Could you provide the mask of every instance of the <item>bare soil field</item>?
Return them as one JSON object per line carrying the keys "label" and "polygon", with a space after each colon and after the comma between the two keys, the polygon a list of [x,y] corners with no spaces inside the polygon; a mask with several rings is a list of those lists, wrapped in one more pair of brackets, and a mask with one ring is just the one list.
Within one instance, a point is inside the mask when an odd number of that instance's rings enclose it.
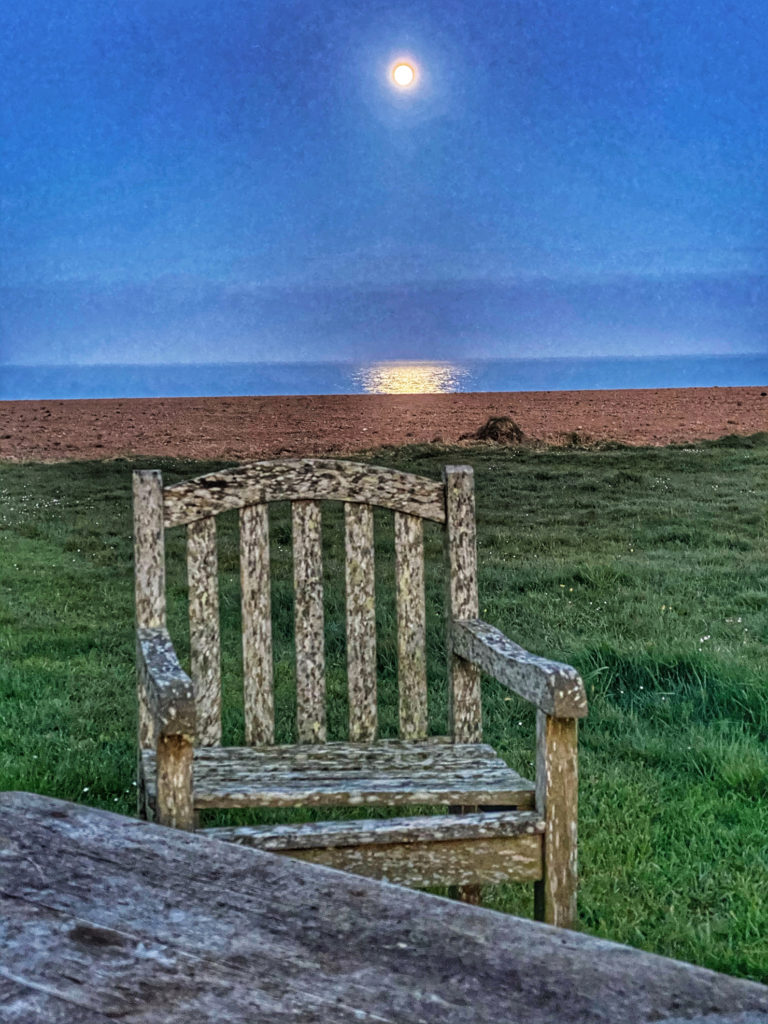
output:
{"label": "bare soil field", "polygon": [[526,440],[555,445],[604,442],[659,446],[768,430],[768,386],[597,391],[511,392],[461,394],[170,398],[0,402],[0,460],[45,462],[130,456],[161,456],[242,460],[316,454],[349,454],[382,446],[434,442],[451,444],[476,433],[492,417],[509,417],[519,425]]}

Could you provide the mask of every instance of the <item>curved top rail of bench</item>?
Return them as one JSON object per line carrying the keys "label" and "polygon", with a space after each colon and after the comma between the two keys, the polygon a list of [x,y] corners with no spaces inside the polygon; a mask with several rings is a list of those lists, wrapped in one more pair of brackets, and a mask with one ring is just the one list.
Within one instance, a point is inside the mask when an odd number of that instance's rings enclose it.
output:
{"label": "curved top rail of bench", "polygon": [[444,484],[431,479],[387,468],[330,459],[303,459],[258,462],[209,474],[164,488],[163,495],[165,527],[182,525],[218,514],[223,511],[261,503],[286,500],[335,500],[375,505],[444,523],[446,518]]}

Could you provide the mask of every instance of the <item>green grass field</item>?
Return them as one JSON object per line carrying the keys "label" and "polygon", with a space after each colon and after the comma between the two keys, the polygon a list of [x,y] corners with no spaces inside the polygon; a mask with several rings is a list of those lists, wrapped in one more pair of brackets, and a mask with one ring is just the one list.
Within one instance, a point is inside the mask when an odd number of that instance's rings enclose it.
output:
{"label": "green grass field", "polygon": [[[437,477],[445,462],[469,462],[475,467],[478,503],[481,615],[532,651],[572,663],[584,675],[591,711],[580,732],[580,916],[585,931],[731,973],[768,980],[768,434],[683,448],[521,449],[490,447],[456,451],[425,447],[377,452],[373,461]],[[161,467],[169,483],[222,465],[153,460],[56,465],[2,465],[0,474],[0,788],[30,790],[134,814],[135,719],[130,472],[134,465]],[[272,520],[273,596],[279,739],[291,739],[293,729],[291,548],[288,509],[275,505]],[[330,505],[324,521],[330,738],[345,735],[343,549],[340,511]],[[242,718],[237,691],[240,659],[237,539],[233,515],[220,516],[220,547],[225,741],[237,741]],[[394,735],[397,710],[391,519],[377,513],[377,583],[382,734]],[[532,771],[533,714],[488,679],[483,694],[486,737],[523,775]],[[437,731],[446,727],[439,528],[427,525],[430,679],[430,722]],[[183,530],[169,533],[169,627],[184,661],[187,645]],[[487,905],[525,915],[532,913],[531,887],[511,886],[488,890]]]}

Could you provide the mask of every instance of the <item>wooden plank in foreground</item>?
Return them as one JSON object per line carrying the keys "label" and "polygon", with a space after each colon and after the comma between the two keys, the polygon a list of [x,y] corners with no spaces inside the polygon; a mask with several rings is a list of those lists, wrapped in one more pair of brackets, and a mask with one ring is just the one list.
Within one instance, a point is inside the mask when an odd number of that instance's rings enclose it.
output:
{"label": "wooden plank in foreground", "polygon": [[16,1021],[90,1024],[104,1017],[140,1024],[212,1024],[396,1022],[402,1024],[583,1024],[666,1022],[703,1018],[709,1024],[767,1024],[768,988],[591,937],[322,868],[34,794],[3,793],[0,802],[0,993],[11,998]]}

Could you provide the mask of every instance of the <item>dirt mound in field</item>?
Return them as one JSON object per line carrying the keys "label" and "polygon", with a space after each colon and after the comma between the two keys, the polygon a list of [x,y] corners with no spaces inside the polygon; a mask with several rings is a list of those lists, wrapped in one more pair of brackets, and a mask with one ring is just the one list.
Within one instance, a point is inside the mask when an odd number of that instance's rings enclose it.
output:
{"label": "dirt mound in field", "polygon": [[468,439],[488,440],[508,445],[523,444],[529,439],[517,422],[507,416],[494,416],[489,418],[483,426],[479,428],[477,432],[471,435],[464,435]]}

